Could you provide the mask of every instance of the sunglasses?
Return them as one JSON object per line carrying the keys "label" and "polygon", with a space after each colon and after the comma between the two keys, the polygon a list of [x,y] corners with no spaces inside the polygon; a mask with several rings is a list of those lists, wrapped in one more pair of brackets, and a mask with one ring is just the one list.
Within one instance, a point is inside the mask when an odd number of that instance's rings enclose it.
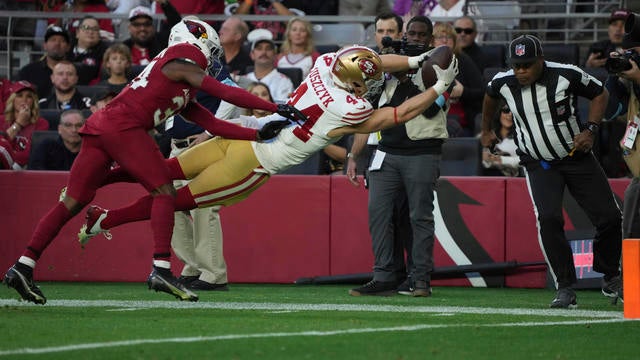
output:
{"label": "sunglasses", "polygon": [[501,112],[506,114],[511,113],[511,110],[508,108],[503,108],[502,107]]}
{"label": "sunglasses", "polygon": [[456,33],[461,34],[459,33],[471,34],[475,32],[475,30],[471,28],[462,28],[456,27],[455,29]]}

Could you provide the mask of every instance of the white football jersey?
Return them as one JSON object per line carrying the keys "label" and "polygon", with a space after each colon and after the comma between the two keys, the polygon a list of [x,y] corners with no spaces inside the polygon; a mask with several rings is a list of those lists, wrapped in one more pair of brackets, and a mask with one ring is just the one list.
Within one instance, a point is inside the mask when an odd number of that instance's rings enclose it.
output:
{"label": "white football jersey", "polygon": [[339,140],[340,137],[329,138],[326,134],[336,128],[358,124],[369,119],[374,109],[368,100],[354,95],[335,86],[330,75],[330,66],[335,56],[335,52],[319,56],[309,75],[293,93],[288,102],[302,112],[308,119],[302,124],[290,126],[282,130],[280,134],[270,142],[262,143],[253,143],[254,150],[259,163],[270,173],[277,173],[302,162],[314,153]]}

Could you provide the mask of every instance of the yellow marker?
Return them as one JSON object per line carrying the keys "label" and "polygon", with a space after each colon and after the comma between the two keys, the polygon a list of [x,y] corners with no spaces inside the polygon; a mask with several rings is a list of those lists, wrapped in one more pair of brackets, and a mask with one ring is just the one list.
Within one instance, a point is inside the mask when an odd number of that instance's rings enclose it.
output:
{"label": "yellow marker", "polygon": [[568,156],[573,156],[576,149],[575,147],[569,152]]}

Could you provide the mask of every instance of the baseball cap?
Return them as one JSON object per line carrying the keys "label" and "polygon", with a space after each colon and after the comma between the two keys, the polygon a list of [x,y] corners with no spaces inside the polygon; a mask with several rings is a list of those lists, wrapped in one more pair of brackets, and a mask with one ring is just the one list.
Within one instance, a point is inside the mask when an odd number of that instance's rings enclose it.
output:
{"label": "baseball cap", "polygon": [[255,29],[250,32],[247,36],[247,40],[252,43],[251,50],[253,50],[256,46],[258,44],[265,41],[271,43],[275,49],[276,45],[273,39],[273,35],[270,30],[264,29]]}
{"label": "baseball cap", "polygon": [[110,96],[113,97],[117,96],[117,92],[113,90],[109,89],[105,90],[104,90],[96,92],[90,101],[91,105],[96,105],[98,101],[104,100],[106,98]]}
{"label": "baseball cap", "polygon": [[150,9],[150,8],[143,6],[138,6],[133,8],[132,8],[129,13],[129,21],[131,21],[136,18],[138,17],[145,16],[151,19],[153,19],[152,17],[152,13]]}
{"label": "baseball cap", "polygon": [[51,36],[58,35],[63,36],[67,42],[70,42],[70,37],[67,31],[66,31],[62,28],[58,26],[52,25],[51,27],[50,25],[46,31],[44,39],[45,39],[45,42],[48,41]]}
{"label": "baseball cap", "polygon": [[28,89],[34,92],[36,92],[34,85],[27,81],[23,80],[14,83],[10,85],[10,92],[12,93],[16,93],[23,90]]}
{"label": "baseball cap", "polygon": [[523,35],[513,40],[512,40],[509,46],[509,59],[511,64],[519,64],[532,62],[543,56],[543,53],[540,41],[538,38],[532,35]]}
{"label": "baseball cap", "polygon": [[618,20],[626,20],[627,18],[631,13],[632,12],[626,9],[616,9],[618,10],[614,10],[611,14],[608,22],[611,23]]}

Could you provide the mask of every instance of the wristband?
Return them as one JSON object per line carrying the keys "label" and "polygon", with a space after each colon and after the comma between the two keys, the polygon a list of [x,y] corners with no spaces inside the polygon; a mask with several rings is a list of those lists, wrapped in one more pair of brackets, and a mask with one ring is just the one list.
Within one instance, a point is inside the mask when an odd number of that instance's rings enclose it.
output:
{"label": "wristband", "polygon": [[353,158],[354,160],[355,158],[355,157],[353,153],[349,152],[348,154],[347,152],[347,159]]}
{"label": "wristband", "polygon": [[596,134],[597,133],[599,128],[599,124],[598,124],[594,122],[588,122],[586,129],[589,130],[592,134]]}

